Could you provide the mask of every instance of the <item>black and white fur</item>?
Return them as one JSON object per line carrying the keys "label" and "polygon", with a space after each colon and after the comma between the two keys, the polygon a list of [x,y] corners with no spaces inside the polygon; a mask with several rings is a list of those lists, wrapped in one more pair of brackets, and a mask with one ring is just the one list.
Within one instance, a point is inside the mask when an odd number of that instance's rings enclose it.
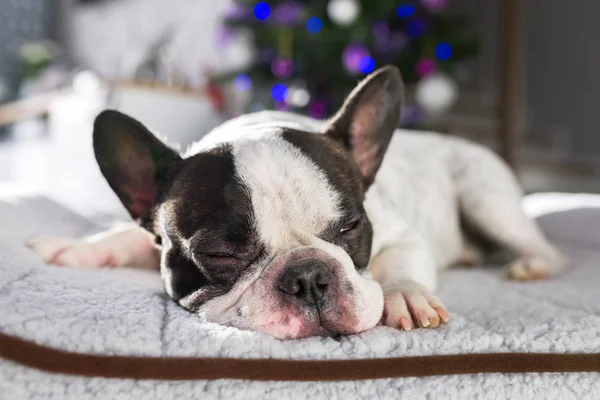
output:
{"label": "black and white fur", "polygon": [[94,148],[101,171],[139,226],[106,233],[80,241],[61,238],[40,238],[28,244],[50,263],[68,266],[159,266],[166,293],[183,307],[216,323],[264,332],[281,338],[360,333],[380,323],[409,330],[415,327],[434,327],[449,320],[448,311],[433,294],[438,284],[437,270],[459,263],[476,263],[481,256],[480,240],[513,250],[518,256],[508,267],[509,278],[537,279],[558,273],[566,263],[561,254],[550,245],[520,207],[522,194],[512,173],[496,155],[478,145],[433,133],[397,130],[403,98],[403,85],[397,68],[385,67],[370,75],[351,93],[341,111],[328,122],[281,112],[265,112],[240,116],[215,129],[182,156],[167,146],[138,122],[116,111],[104,111],[94,122]]}

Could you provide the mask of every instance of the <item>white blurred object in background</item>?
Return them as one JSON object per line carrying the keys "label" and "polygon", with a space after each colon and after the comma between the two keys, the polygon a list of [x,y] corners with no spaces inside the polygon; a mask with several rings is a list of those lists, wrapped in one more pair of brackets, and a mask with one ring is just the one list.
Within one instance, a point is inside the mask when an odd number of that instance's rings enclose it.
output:
{"label": "white blurred object in background", "polygon": [[445,75],[436,73],[428,76],[420,80],[416,86],[415,99],[418,105],[421,107],[428,117],[437,117],[447,112],[455,103],[458,97],[458,86],[451,78]]}
{"label": "white blurred object in background", "polygon": [[73,80],[73,91],[56,99],[50,107],[48,123],[49,141],[44,162],[45,166],[39,173],[43,173],[46,179],[45,194],[85,215],[90,215],[102,213],[115,214],[123,213],[120,203],[102,176],[96,163],[92,145],[92,136],[93,122],[97,114],[105,107],[107,92],[96,75],[88,70],[77,74]]}
{"label": "white blurred object in background", "polygon": [[233,65],[240,66],[252,56],[250,46],[246,45],[242,37],[240,43],[234,42],[231,49],[223,49],[219,44],[218,37],[223,15],[232,6],[233,0],[212,1],[180,0],[174,2],[159,0],[108,1],[90,5],[78,5],[72,0],[61,0],[67,4],[64,17],[65,21],[63,35],[68,41],[68,49],[76,61],[97,71],[105,78],[119,80],[132,80],[154,45],[169,31],[169,45],[176,56],[175,64],[188,85],[200,88],[205,82],[205,77],[201,72],[207,68],[217,71],[225,71]]}
{"label": "white blurred object in background", "polygon": [[114,104],[109,105],[137,119],[172,142],[180,145],[183,150],[192,143],[199,140],[214,127],[220,123],[221,119],[213,109],[212,104],[206,95],[201,92],[187,92],[174,88],[167,88],[135,86],[117,86],[113,90],[112,96]]}
{"label": "white blurred object in background", "polygon": [[222,73],[228,73],[226,72],[241,70],[248,66],[254,60],[254,52],[252,42],[249,35],[236,35],[226,44],[224,46],[219,53],[220,58],[227,61],[226,65],[224,65],[218,70]]}
{"label": "white blurred object in background", "polygon": [[[22,186],[49,197],[84,215],[109,215],[119,217],[127,216],[119,200],[110,188],[100,172],[95,159],[92,143],[93,122],[98,113],[108,107],[117,109],[141,121],[154,131],[158,131],[171,142],[179,144],[184,148],[200,138],[220,122],[219,116],[213,111],[211,101],[201,92],[185,92],[179,89],[136,86],[115,86],[110,92],[95,73],[83,70],[73,78],[73,91],[57,97],[49,107],[47,127],[40,118],[20,123],[16,126],[14,134],[16,140],[10,144],[9,153],[2,152],[0,166],[5,165],[10,169],[2,178],[17,182]],[[116,103],[108,103],[109,93]]]}
{"label": "white blurred object in background", "polygon": [[358,17],[360,12],[360,6],[357,0],[330,0],[328,4],[327,9],[328,15],[331,20],[338,25],[343,26],[348,26],[354,23]]}
{"label": "white blurred object in background", "polygon": [[78,73],[73,82],[73,93],[60,97],[52,104],[49,114],[49,128],[50,138],[44,161],[48,168],[38,168],[38,178],[43,175],[45,194],[61,202],[86,215],[97,214],[125,215],[123,208],[99,171],[93,151],[92,142],[93,121],[98,113],[106,108],[115,108],[139,120],[171,142],[179,144],[184,148],[201,137],[220,122],[208,99],[200,94],[185,93],[173,88],[160,88],[137,86],[115,86],[111,90],[112,103],[107,102],[109,93],[95,74],[89,71]]}

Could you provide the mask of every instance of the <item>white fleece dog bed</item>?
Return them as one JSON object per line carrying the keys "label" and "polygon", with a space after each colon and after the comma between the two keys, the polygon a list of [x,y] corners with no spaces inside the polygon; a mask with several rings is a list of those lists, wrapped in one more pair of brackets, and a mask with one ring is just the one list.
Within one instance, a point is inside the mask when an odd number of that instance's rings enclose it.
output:
{"label": "white fleece dog bed", "polygon": [[[156,275],[135,271],[68,269],[44,265],[38,257],[22,245],[25,240],[40,233],[79,236],[97,231],[101,227],[44,198],[6,193],[0,189],[0,357],[0,399],[58,398],[63,399],[106,399],[121,398],[162,399],[258,398],[262,399],[443,398],[547,398],[600,399],[600,288],[600,201],[596,196],[554,194],[530,197],[525,204],[529,211],[558,209],[562,210],[538,218],[546,233],[572,258],[572,269],[552,280],[529,283],[504,281],[501,268],[454,269],[442,274],[440,296],[451,312],[451,322],[434,330],[400,331],[382,326],[359,335],[335,339],[318,337],[292,341],[279,341],[265,335],[207,323],[177,306],[164,294]],[[251,365],[224,359],[345,360],[339,364],[310,363],[280,364],[273,360]],[[597,371],[561,373],[466,373],[464,372],[529,371]],[[558,359],[546,355],[520,359],[512,353],[559,353]],[[304,379],[315,379],[317,372],[338,382],[298,382]],[[399,357],[451,355],[464,354],[463,358],[442,357],[391,359]],[[110,356],[102,358],[82,358],[81,354]],[[573,358],[560,358],[567,353],[580,353]],[[153,363],[160,363],[160,372],[153,371]],[[506,358],[497,355],[488,357],[487,353],[505,353]],[[248,379],[190,379],[196,377]],[[405,376],[401,378],[369,379],[387,376]],[[130,377],[154,378],[134,380]]]}

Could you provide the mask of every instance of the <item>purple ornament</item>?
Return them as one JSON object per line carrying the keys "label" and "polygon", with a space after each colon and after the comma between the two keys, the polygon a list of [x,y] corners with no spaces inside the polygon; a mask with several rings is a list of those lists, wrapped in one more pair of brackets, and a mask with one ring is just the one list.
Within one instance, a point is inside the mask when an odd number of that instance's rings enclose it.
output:
{"label": "purple ornament", "polygon": [[227,27],[222,27],[218,30],[216,38],[217,46],[220,47],[228,44],[234,37],[234,32],[230,29]]}
{"label": "purple ornament", "polygon": [[376,42],[379,43],[383,43],[387,42],[388,39],[390,34],[390,29],[389,25],[385,22],[381,21],[374,23],[373,30],[373,34]]}
{"label": "purple ornament", "polygon": [[426,8],[432,12],[439,12],[443,10],[447,4],[448,4],[449,0],[421,0],[421,2]]}
{"label": "purple ornament", "polygon": [[388,24],[381,21],[376,23],[373,28],[373,34],[375,41],[375,46],[379,54],[390,56],[405,47],[408,43],[409,39],[406,33],[402,31],[398,31],[392,32]]}
{"label": "purple ornament", "polygon": [[401,31],[391,33],[385,40],[380,41],[376,39],[375,43],[378,51],[383,54],[393,54],[403,49],[407,45],[409,41],[409,37],[405,33]]}
{"label": "purple ornament", "polygon": [[361,61],[364,57],[369,57],[370,55],[369,51],[364,45],[355,43],[349,45],[345,48],[343,52],[342,57],[343,64],[347,71],[353,74],[359,74],[360,72],[359,66]]}
{"label": "purple ornament", "polygon": [[284,3],[274,8],[273,14],[271,18],[272,22],[282,25],[295,25],[301,22],[304,12],[304,8],[301,4],[297,3]]}
{"label": "purple ornament", "polygon": [[229,10],[225,12],[224,16],[225,20],[239,21],[248,20],[252,16],[251,11],[248,7],[243,6],[239,4],[234,4]]}
{"label": "purple ornament", "polygon": [[294,66],[291,60],[282,58],[277,58],[272,61],[271,66],[271,70],[274,75],[279,78],[286,78],[292,75],[294,70]]}
{"label": "purple ornament", "polygon": [[436,68],[436,64],[434,60],[430,58],[422,58],[417,62],[416,66],[416,70],[417,74],[421,77],[424,77],[434,72]]}
{"label": "purple ornament", "polygon": [[308,111],[310,116],[317,119],[321,119],[325,117],[326,113],[326,106],[324,102],[320,100],[314,100],[309,106],[309,107]]}

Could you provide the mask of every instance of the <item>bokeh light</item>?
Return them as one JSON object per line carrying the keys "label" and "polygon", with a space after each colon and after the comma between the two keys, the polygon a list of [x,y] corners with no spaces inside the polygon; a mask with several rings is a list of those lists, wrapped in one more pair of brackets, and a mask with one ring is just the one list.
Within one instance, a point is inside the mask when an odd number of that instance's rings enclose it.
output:
{"label": "bokeh light", "polygon": [[319,33],[322,29],[323,24],[322,23],[321,19],[317,17],[312,17],[308,19],[306,23],[306,27],[309,32],[313,34]]}
{"label": "bokeh light", "polygon": [[449,44],[445,43],[441,43],[436,46],[435,53],[436,57],[440,60],[443,61],[447,60],[451,57],[452,53],[452,48]]}
{"label": "bokeh light", "polygon": [[369,52],[365,45],[360,43],[350,43],[344,50],[342,56],[342,61],[344,66],[346,70],[352,74],[357,74],[361,71],[359,66],[362,59],[370,56]]}
{"label": "bokeh light", "polygon": [[422,58],[417,62],[416,67],[416,71],[419,76],[423,77],[435,72],[436,68],[436,64],[434,60],[430,58]]}
{"label": "bokeh light", "polygon": [[398,17],[403,18],[408,18],[414,15],[415,11],[414,5],[410,4],[402,4],[397,7],[397,13]]}
{"label": "bokeh light", "polygon": [[372,57],[368,56],[360,59],[358,66],[358,68],[362,73],[367,74],[373,71],[375,67],[375,62]]}
{"label": "bokeh light", "polygon": [[277,58],[271,62],[271,70],[274,75],[279,78],[286,78],[292,75],[294,69],[294,65],[292,61],[288,59],[284,58]]}
{"label": "bokeh light", "polygon": [[278,102],[282,102],[286,100],[288,93],[288,89],[285,84],[277,83],[272,88],[272,89],[271,93],[274,100]]}
{"label": "bokeh light", "polygon": [[250,88],[252,84],[251,80],[249,76],[244,74],[240,74],[235,78],[234,83],[235,86],[237,90],[242,91],[246,91]]}
{"label": "bokeh light", "polygon": [[271,10],[268,4],[264,2],[260,2],[256,3],[253,10],[254,12],[255,17],[259,20],[266,20],[269,16],[271,12]]}
{"label": "bokeh light", "polygon": [[305,107],[310,101],[310,95],[308,91],[303,87],[299,87],[291,86],[288,91],[288,102],[297,107]]}

